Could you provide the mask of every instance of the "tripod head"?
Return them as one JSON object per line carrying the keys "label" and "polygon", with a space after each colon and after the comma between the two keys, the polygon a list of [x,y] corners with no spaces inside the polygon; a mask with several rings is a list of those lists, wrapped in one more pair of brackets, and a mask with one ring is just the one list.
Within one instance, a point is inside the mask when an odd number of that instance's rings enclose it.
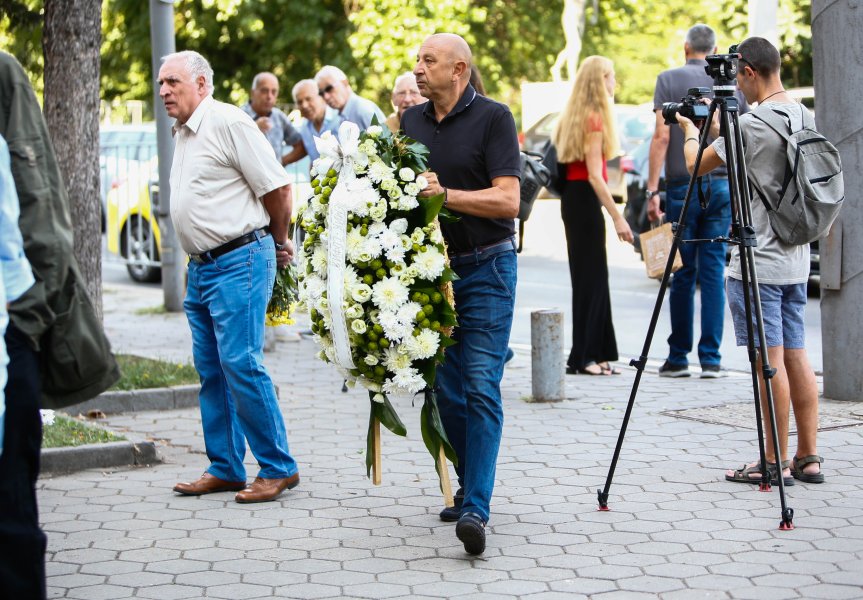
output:
{"label": "tripod head", "polygon": [[713,80],[713,91],[715,97],[726,97],[733,96],[737,88],[736,82],[736,78],[738,70],[738,60],[742,57],[737,51],[737,44],[730,46],[728,54],[718,54],[705,56],[705,60],[709,63],[705,67],[705,71]]}

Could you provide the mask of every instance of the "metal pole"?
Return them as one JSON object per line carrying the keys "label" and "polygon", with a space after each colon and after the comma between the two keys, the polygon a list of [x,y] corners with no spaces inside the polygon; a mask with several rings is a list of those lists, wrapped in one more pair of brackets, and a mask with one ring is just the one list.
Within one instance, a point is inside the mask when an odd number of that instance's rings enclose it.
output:
{"label": "metal pole", "polygon": [[185,290],[186,257],[179,245],[170,215],[170,172],[173,156],[174,145],[171,132],[172,120],[167,114],[158,92],[156,81],[162,57],[175,51],[173,0],[149,0],[154,98],[154,111],[157,127],[157,139],[159,163],[159,184],[158,203],[153,209],[158,218],[161,235],[160,244],[162,271],[162,285],[166,310],[174,312],[181,311]]}
{"label": "metal pole", "polygon": [[532,400],[536,402],[549,402],[560,401],[565,398],[565,381],[563,351],[564,317],[563,312],[559,310],[539,310],[531,313],[532,394]]}

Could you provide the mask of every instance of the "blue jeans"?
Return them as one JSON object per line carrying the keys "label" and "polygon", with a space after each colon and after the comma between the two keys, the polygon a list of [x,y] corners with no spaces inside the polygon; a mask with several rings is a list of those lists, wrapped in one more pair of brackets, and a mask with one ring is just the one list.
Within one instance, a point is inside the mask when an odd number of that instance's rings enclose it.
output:
{"label": "blue jeans", "polygon": [[264,325],[265,313],[272,291],[276,270],[275,250],[272,236],[267,236],[230,252],[209,263],[189,263],[187,294],[184,306],[192,333],[194,362],[201,380],[200,407],[207,455],[211,462],[208,472],[221,479],[233,482],[246,481],[244,462],[246,439],[260,466],[259,476],[268,479],[289,477],[297,473],[297,466],[289,451],[286,431],[271,379],[263,363]]}
{"label": "blue jeans", "polygon": [[458,457],[457,473],[460,486],[465,490],[462,513],[473,512],[488,522],[503,423],[503,412],[500,388],[513,317],[517,274],[516,252],[509,250],[477,262],[453,267],[461,279],[454,282],[455,304],[459,323],[454,333],[456,344],[445,350],[445,363],[437,368],[436,386],[443,425]]}
{"label": "blue jeans", "polygon": [[[694,310],[694,297],[697,280],[701,290],[701,337],[698,344],[698,353],[701,366],[719,365],[721,361],[720,348],[723,331],[725,296],[724,278],[726,243],[688,243],[679,246],[683,265],[672,277],[670,291],[671,334],[668,338],[669,349],[668,362],[675,366],[688,367],[688,356],[693,346]],[[729,233],[731,218],[730,198],[727,178],[704,176],[701,188],[708,201],[707,209],[702,209],[698,197],[698,187],[694,186],[684,226],[683,239],[703,239],[724,236]],[[668,221],[679,221],[689,180],[676,180],[668,184],[666,194],[666,212]]]}

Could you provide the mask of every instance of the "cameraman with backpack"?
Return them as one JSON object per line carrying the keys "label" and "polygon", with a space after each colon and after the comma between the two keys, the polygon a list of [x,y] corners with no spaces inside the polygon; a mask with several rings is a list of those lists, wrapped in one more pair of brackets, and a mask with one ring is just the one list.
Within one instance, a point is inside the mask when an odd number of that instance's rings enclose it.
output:
{"label": "cameraman with backpack", "polygon": [[[777,371],[771,382],[782,458],[788,457],[789,405],[793,405],[798,435],[796,454],[777,468],[760,360],[758,367],[765,435],[767,465],[772,481],[776,483],[781,470],[785,485],[793,485],[795,479],[808,483],[820,483],[825,480],[819,465],[824,461],[817,453],[816,438],[818,423],[818,386],[804,345],[804,312],[807,299],[806,290],[810,261],[808,243],[790,244],[782,240],[771,225],[765,203],[770,202],[777,206],[787,164],[787,140],[768,124],[774,118],[768,112],[781,116],[792,133],[807,127],[814,130],[814,121],[806,108],[792,100],[785,91],[779,76],[780,56],[776,48],[764,38],[750,37],[739,45],[737,84],[750,104],[759,103],[757,108],[739,118],[752,197],[751,202],[752,222],[758,243],[754,250],[755,270],[759,284],[769,363]],[[739,246],[734,245],[726,283],[728,302],[733,318],[738,347],[748,345]],[[684,132],[684,153],[688,170],[692,172],[697,154],[699,131],[690,120],[678,115],[679,123]],[[719,137],[704,151],[698,175],[705,174],[724,164],[726,155],[724,138]],[[761,462],[757,460],[725,473],[728,481],[758,484],[761,478]],[[718,111],[710,130],[715,137],[719,134]]]}

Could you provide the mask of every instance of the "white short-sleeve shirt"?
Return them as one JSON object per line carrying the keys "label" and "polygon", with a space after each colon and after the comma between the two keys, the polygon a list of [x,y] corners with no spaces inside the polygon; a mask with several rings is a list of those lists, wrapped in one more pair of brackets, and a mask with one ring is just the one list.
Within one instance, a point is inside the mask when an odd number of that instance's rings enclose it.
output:
{"label": "white short-sleeve shirt", "polygon": [[241,109],[215,100],[209,95],[199,105],[185,124],[174,125],[175,149],[170,177],[171,191],[171,217],[181,245],[185,252],[197,254],[211,250],[231,240],[269,224],[270,218],[260,198],[270,191],[289,184],[286,172],[274,155],[271,146],[258,128]]}

